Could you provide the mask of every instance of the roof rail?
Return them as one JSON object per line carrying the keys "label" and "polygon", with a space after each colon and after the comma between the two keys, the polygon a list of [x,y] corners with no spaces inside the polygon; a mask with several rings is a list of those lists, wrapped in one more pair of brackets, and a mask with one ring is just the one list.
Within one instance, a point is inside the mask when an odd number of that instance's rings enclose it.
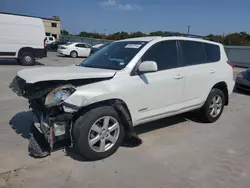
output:
{"label": "roof rail", "polygon": [[204,38],[204,36],[197,35],[193,34],[187,34],[176,32],[167,32],[166,34],[162,35],[162,37],[173,36],[181,36],[185,37],[200,38]]}
{"label": "roof rail", "polygon": [[211,38],[206,36],[202,36],[193,34],[188,34],[176,32],[167,32],[163,35],[162,36],[162,37],[175,36],[189,37],[192,38],[200,38],[206,40],[215,41]]}

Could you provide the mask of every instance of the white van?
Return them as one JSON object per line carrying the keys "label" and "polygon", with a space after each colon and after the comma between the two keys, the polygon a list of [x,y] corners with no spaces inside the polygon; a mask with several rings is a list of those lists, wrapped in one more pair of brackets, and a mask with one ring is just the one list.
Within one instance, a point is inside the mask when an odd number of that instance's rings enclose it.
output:
{"label": "white van", "polygon": [[34,65],[36,58],[42,58],[48,56],[45,48],[45,30],[44,25],[42,19],[25,16],[8,14],[9,13],[0,13],[0,58],[4,59],[9,58],[17,59],[22,65]]}

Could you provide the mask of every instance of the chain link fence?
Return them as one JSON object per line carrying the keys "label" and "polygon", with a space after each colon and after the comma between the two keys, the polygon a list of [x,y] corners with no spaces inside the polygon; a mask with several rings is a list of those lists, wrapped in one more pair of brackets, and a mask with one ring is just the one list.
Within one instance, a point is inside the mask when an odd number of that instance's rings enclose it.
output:
{"label": "chain link fence", "polygon": [[71,36],[67,35],[68,36],[62,35],[60,37],[60,42],[80,42],[89,44],[93,46],[94,45],[100,44],[104,44],[112,42],[111,40],[102,39],[88,38],[75,36]]}
{"label": "chain link fence", "polygon": [[250,67],[250,47],[248,46],[225,46],[225,50],[229,60],[236,66],[245,67]]}

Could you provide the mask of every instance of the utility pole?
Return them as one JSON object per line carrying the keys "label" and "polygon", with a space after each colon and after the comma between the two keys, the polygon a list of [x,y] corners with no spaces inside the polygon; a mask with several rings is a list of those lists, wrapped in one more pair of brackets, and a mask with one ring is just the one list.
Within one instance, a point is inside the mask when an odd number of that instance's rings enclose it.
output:
{"label": "utility pole", "polygon": [[189,35],[191,26],[190,25],[186,26],[188,27],[187,35]]}
{"label": "utility pole", "polygon": [[103,28],[103,38],[105,38],[106,32],[105,28],[104,30]]}

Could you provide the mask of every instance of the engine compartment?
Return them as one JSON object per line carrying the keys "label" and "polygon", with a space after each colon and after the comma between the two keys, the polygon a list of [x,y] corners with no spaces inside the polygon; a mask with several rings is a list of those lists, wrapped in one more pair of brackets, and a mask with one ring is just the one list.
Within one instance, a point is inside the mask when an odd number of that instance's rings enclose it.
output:
{"label": "engine compartment", "polygon": [[[49,94],[57,88],[66,85],[76,88],[80,86],[100,81],[108,79],[107,78],[87,79],[74,80],[64,81],[47,81],[39,82],[32,84],[26,83],[26,81],[20,77],[16,76],[13,80],[9,87],[19,96],[27,98],[29,103],[29,108],[31,108],[33,113],[33,123],[30,134],[31,136],[30,142],[29,149],[30,153],[38,157],[43,157],[49,154],[54,149],[54,145],[59,141],[65,141],[66,145],[72,144],[71,131],[73,120],[75,113],[71,113],[65,112],[63,107],[65,106],[68,108],[75,108],[74,106],[63,102],[49,106],[45,104]],[[76,111],[76,109],[73,110]]]}

